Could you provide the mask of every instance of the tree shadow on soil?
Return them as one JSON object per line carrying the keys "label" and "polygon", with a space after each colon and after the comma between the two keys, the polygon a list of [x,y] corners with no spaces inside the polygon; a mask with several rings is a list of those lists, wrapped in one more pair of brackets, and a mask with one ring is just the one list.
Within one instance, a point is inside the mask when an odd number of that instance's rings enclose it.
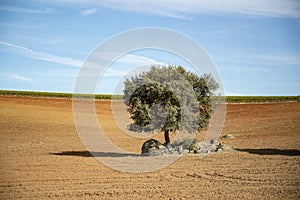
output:
{"label": "tree shadow on soil", "polygon": [[251,154],[264,155],[275,155],[292,156],[300,156],[300,150],[294,149],[275,149],[271,148],[261,149],[244,149],[236,148],[235,150],[242,152],[246,152]]}
{"label": "tree shadow on soil", "polygon": [[107,152],[98,152],[80,151],[61,151],[63,152],[54,153],[50,153],[51,155],[66,156],[72,156],[89,157],[136,157],[141,156],[140,154],[126,153]]}

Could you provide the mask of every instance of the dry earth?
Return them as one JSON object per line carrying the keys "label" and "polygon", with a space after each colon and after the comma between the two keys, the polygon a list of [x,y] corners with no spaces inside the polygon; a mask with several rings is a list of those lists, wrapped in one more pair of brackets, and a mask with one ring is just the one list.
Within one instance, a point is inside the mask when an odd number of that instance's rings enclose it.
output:
{"label": "dry earth", "polygon": [[[190,155],[183,156],[176,162],[158,171],[147,173],[126,173],[114,170],[100,163],[86,151],[75,129],[72,112],[72,101],[64,99],[5,97],[0,97],[0,199],[136,199],[268,199],[300,199],[300,103],[238,104],[228,104],[227,109],[227,115],[222,134],[231,134],[237,138],[221,140],[228,146],[237,148],[237,150],[224,153],[211,154],[203,158]],[[111,112],[111,101],[96,101],[97,117],[102,123],[103,128],[113,143],[129,151],[138,153],[142,144],[146,139],[134,138],[122,133],[115,124]],[[99,156],[112,156],[99,151]],[[154,136],[162,141],[162,134]],[[120,110],[124,109],[120,104]]]}

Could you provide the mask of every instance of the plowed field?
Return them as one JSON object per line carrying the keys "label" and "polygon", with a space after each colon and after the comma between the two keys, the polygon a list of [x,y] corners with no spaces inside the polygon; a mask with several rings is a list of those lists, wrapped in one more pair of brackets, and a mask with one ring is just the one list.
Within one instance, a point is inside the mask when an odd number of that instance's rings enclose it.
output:
{"label": "plowed field", "polygon": [[[235,138],[221,140],[228,146],[237,150],[211,154],[203,158],[193,155],[184,155],[174,163],[158,171],[146,173],[126,173],[109,168],[98,161],[87,152],[78,135],[74,125],[72,110],[72,101],[65,99],[20,97],[0,97],[0,199],[146,199],[150,198],[159,199],[300,199],[300,103],[238,104],[228,104],[226,119],[222,134],[232,134]],[[111,112],[111,101],[96,101],[97,118],[102,122],[103,128],[113,143],[129,151],[139,153],[145,138],[134,138],[121,132],[115,124]],[[113,155],[98,151],[99,156],[106,157],[113,157]],[[163,135],[154,136],[163,142]]]}

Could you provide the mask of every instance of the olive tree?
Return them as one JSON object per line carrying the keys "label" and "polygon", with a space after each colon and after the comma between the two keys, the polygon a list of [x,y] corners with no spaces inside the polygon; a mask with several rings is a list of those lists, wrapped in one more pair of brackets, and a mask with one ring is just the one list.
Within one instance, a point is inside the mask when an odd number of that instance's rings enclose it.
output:
{"label": "olive tree", "polygon": [[169,133],[179,130],[184,130],[189,132],[193,132],[207,127],[208,126],[212,111],[211,97],[214,95],[214,91],[219,87],[218,83],[211,76],[206,74],[199,76],[195,73],[190,72],[180,66],[152,66],[150,70],[131,77],[125,80],[124,84],[125,86],[123,98],[124,102],[128,106],[127,110],[133,122],[127,127],[132,131],[145,132],[158,130],[164,132],[165,140],[165,145],[170,143]]}

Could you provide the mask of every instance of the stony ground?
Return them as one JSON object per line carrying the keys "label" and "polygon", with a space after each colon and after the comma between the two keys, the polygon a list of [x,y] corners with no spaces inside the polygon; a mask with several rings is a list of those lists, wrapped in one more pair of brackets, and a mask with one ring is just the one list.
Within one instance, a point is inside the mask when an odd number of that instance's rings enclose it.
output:
{"label": "stony ground", "polygon": [[[300,103],[242,104],[229,104],[224,128],[222,134],[232,134],[235,138],[222,140],[227,146],[234,147],[236,151],[212,154],[202,158],[196,155],[184,155],[174,163],[158,171],[147,173],[126,173],[114,170],[100,163],[88,153],[81,142],[74,126],[71,101],[63,99],[0,97],[0,199],[118,199],[240,199],[300,199]],[[134,138],[121,132],[115,124],[111,112],[111,101],[97,101],[96,105],[98,118],[112,142],[129,151],[139,153],[145,138]],[[154,137],[163,142],[163,134],[159,134]],[[103,157],[111,155],[99,152]],[[120,104],[120,110],[125,109]],[[202,137],[200,133],[198,138]]]}

